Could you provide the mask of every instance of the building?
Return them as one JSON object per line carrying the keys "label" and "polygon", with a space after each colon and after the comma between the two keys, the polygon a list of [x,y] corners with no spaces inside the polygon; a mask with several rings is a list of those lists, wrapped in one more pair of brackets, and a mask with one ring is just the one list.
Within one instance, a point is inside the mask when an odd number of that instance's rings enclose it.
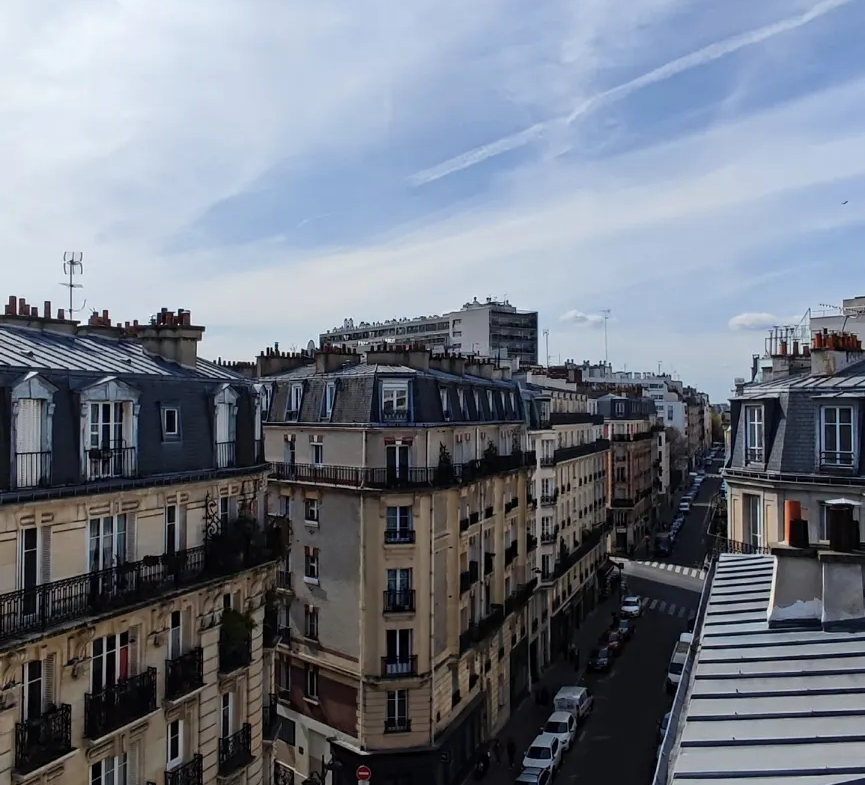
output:
{"label": "building", "polygon": [[[771,544],[771,554],[747,555],[723,552],[711,565],[695,625],[695,642],[684,668],[655,772],[654,785],[682,782],[789,783],[861,783],[865,773],[861,752],[861,723],[865,715],[865,673],[859,665],[865,657],[865,593],[865,552],[861,551],[862,527],[853,515],[854,506],[842,500],[830,507],[828,540],[815,548],[799,518],[788,518],[785,542]],[[737,550],[739,544],[723,541],[721,551]],[[799,513],[794,504],[787,509],[793,517]]]}
{"label": "building", "polygon": [[686,407],[687,424],[685,434],[689,464],[691,468],[695,467],[700,459],[707,450],[711,444],[711,408],[707,396],[693,388],[689,387],[684,389],[684,400]]}
{"label": "building", "polygon": [[387,344],[363,355],[340,346],[308,355],[278,355],[283,370],[263,381],[270,399],[264,445],[273,469],[271,502],[292,520],[291,554],[282,583],[287,586],[277,683],[284,729],[277,744],[277,757],[303,777],[326,772],[332,758],[337,782],[353,780],[358,764],[371,766],[378,782],[450,783],[458,781],[472,765],[480,740],[500,728],[529,687],[528,606],[538,581],[526,565],[533,546],[527,502],[536,456],[527,450],[526,412],[519,389],[495,364],[433,353],[423,347]]}
{"label": "building", "polygon": [[608,394],[598,399],[598,410],[604,417],[605,436],[612,442],[608,457],[606,498],[615,533],[614,546],[617,553],[625,553],[637,545],[648,531],[655,509],[654,498],[660,489],[657,483],[657,433],[664,427],[656,424],[656,411],[654,401],[640,396],[637,390],[634,397],[622,394]]}
{"label": "building", "polygon": [[731,400],[731,454],[725,469],[729,503],[728,536],[758,549],[783,538],[781,512],[786,502],[797,502],[809,524],[811,542],[827,540],[827,502],[842,496],[858,497],[865,482],[860,452],[863,417],[861,401],[865,388],[865,364],[860,339],[848,334],[815,334],[813,345],[796,348],[796,353],[775,354],[770,380],[741,387],[741,393]]}
{"label": "building", "polygon": [[534,515],[533,540],[540,546],[530,557],[529,568],[538,571],[540,586],[531,614],[532,632],[530,638],[531,662],[537,674],[570,643],[572,632],[596,605],[599,572],[607,562],[606,512],[607,468],[610,442],[604,438],[603,416],[597,413],[597,400],[584,390],[541,385],[542,378],[536,374],[534,383],[523,386],[530,407],[530,448],[538,458],[533,480]]}
{"label": "building", "polygon": [[671,451],[666,428],[656,428],[654,435],[655,439],[655,451],[653,457],[653,464],[656,469],[656,492],[654,504],[659,505],[665,505],[670,503],[673,490],[671,486],[672,472]]}
{"label": "building", "polygon": [[865,297],[844,298],[841,308],[836,311],[825,310],[812,313],[807,325],[801,325],[810,329],[803,336],[801,327],[797,328],[799,332],[798,339],[807,343],[810,336],[819,332],[836,333],[847,332],[865,341]]}
{"label": "building", "polygon": [[421,344],[436,350],[450,350],[464,354],[488,358],[512,358],[524,365],[538,365],[538,312],[519,310],[507,301],[498,301],[488,297],[483,303],[474,298],[459,309],[439,315],[394,319],[381,322],[356,322],[348,318],[343,325],[321,334],[319,339],[320,347],[330,344],[361,350],[365,350],[383,342]]}
{"label": "building", "polygon": [[0,532],[0,674],[0,783],[159,783],[202,785],[220,782],[260,783],[268,763],[264,702],[274,642],[265,592],[273,582],[283,534],[262,525],[267,468],[262,458],[260,397],[253,383],[196,355],[205,328],[193,325],[188,311],[161,311],[150,324],[113,325],[106,311],[82,325],[46,304],[42,312],[13,296],[0,319]]}

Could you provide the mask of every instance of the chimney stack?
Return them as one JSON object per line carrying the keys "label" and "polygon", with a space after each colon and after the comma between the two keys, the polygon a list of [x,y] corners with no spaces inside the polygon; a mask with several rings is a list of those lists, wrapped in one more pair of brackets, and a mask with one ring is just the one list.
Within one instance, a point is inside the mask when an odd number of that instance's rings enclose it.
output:
{"label": "chimney stack", "polygon": [[330,373],[338,370],[346,365],[356,365],[360,363],[361,359],[361,355],[354,350],[347,348],[343,345],[337,345],[325,344],[320,350],[315,353],[314,358],[316,369],[316,373]]}
{"label": "chimney stack", "polygon": [[830,550],[819,552],[819,559],[822,569],[823,612],[821,621],[824,630],[865,630],[865,553],[859,551],[860,541],[859,523],[853,516],[854,509],[861,506],[859,502],[844,498],[826,501]]}
{"label": "chimney stack", "polygon": [[177,313],[166,308],[162,308],[149,325],[133,325],[132,331],[135,338],[148,353],[175,362],[184,367],[194,368],[197,361],[197,348],[205,330],[203,326],[192,325],[190,312],[185,309],[178,309]]}
{"label": "chimney stack", "polygon": [[810,369],[811,375],[820,376],[830,376],[859,361],[864,357],[861,340],[857,336],[843,332],[831,332],[825,330],[814,333],[810,356]]}

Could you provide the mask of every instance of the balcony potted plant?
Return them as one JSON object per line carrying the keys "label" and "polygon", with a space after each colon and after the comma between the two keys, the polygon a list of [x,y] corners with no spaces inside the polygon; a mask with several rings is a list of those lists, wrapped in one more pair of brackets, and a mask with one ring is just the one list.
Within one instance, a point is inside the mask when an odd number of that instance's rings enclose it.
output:
{"label": "balcony potted plant", "polygon": [[219,645],[220,659],[220,670],[227,672],[249,664],[251,653],[251,636],[256,624],[249,614],[240,612],[232,608],[227,608],[222,611]]}
{"label": "balcony potted plant", "polygon": [[451,455],[444,443],[440,442],[439,457],[438,461],[437,474],[440,482],[448,482],[454,477],[454,469]]}

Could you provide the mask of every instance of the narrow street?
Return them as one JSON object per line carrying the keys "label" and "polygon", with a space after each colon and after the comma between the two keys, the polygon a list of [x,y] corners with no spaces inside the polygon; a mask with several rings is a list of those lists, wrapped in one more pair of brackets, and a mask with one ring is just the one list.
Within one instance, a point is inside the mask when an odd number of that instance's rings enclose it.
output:
{"label": "narrow street", "polygon": [[[542,680],[552,696],[561,685],[580,683],[589,687],[595,697],[595,710],[581,731],[577,745],[566,757],[556,780],[571,785],[592,785],[611,778],[619,785],[646,785],[654,770],[659,726],[673,699],[664,690],[669,659],[679,635],[687,629],[688,620],[696,615],[703,583],[704,535],[710,503],[721,482],[710,467],[671,557],[660,562],[640,552],[634,562],[616,558],[624,563],[629,593],[642,595],[644,611],[637,623],[636,633],[608,675],[577,674],[571,665],[561,662],[551,667]],[[550,706],[538,707],[532,698],[521,706],[500,736],[502,743],[511,735],[517,745],[517,764],[512,772],[505,763],[494,765],[484,781],[492,785],[508,785],[519,772],[522,755],[549,715]],[[580,633],[581,664],[584,668],[588,653],[609,623],[612,613],[618,609],[618,597],[614,595],[583,623]]]}

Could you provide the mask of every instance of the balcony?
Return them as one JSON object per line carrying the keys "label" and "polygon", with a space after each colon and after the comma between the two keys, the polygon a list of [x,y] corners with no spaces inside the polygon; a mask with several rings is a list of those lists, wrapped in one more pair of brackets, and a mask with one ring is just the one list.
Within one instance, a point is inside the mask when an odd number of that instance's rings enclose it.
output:
{"label": "balcony", "polygon": [[270,694],[265,697],[262,706],[262,735],[264,739],[271,741],[275,739],[279,724],[278,709],[278,698],[276,694]]}
{"label": "balcony", "polygon": [[219,739],[218,762],[218,775],[223,776],[231,775],[250,763],[253,759],[251,749],[252,731],[250,723],[246,723],[238,731],[227,737]]}
{"label": "balcony", "polygon": [[471,691],[478,683],[480,679],[480,675],[477,673],[471,673],[469,677],[468,686]]}
{"label": "balcony", "polygon": [[390,545],[401,545],[399,544],[409,545],[415,543],[416,533],[414,529],[402,528],[385,528],[384,543]]}
{"label": "balcony", "polygon": [[460,532],[465,532],[469,529],[470,525],[470,521],[468,517],[464,517],[466,518],[461,518],[459,522],[459,526]]}
{"label": "balcony", "polygon": [[458,464],[423,467],[393,467],[367,468],[333,465],[322,465],[295,463],[271,463],[271,475],[274,479],[289,482],[329,485],[376,490],[393,490],[451,486],[472,483],[492,476],[535,466],[535,452],[517,452],[510,455],[497,455]]}
{"label": "balcony", "polygon": [[50,763],[72,751],[71,736],[71,705],[62,704],[44,711],[41,716],[16,724],[15,733],[15,773],[23,776],[34,770]]}
{"label": "balcony", "polygon": [[202,785],[203,781],[203,756],[197,753],[190,761],[165,772],[165,785]]}
{"label": "balcony", "polygon": [[227,532],[208,535],[206,544],[196,548],[159,555],[148,556],[139,561],[121,563],[113,567],[0,595],[0,642],[29,634],[43,634],[56,625],[70,623],[157,599],[178,590],[186,589],[275,561],[282,554],[282,533],[278,527],[252,532]]}
{"label": "balcony", "polygon": [[560,448],[556,450],[554,454],[556,463],[572,460],[608,450],[610,447],[610,441],[606,439],[598,439],[598,440],[584,444]]}
{"label": "balcony", "polygon": [[473,560],[468,562],[468,569],[460,573],[460,593],[463,594],[467,592],[479,579],[479,561]]}
{"label": "balcony", "polygon": [[480,520],[480,512],[472,512],[469,516],[469,526],[477,524]]}
{"label": "balcony", "polygon": [[393,655],[381,657],[382,668],[381,672],[382,678],[398,678],[418,676],[417,659],[417,655]]}
{"label": "balcony", "polygon": [[49,486],[51,482],[51,452],[20,452],[16,453],[15,488],[22,489]]}
{"label": "balcony", "polygon": [[165,683],[165,699],[169,701],[176,700],[203,686],[204,682],[203,671],[203,649],[199,647],[179,656],[172,660],[166,660]]}
{"label": "balcony", "polygon": [[530,534],[526,534],[526,547],[527,553],[531,553],[533,551],[537,548],[538,542],[537,538]]}
{"label": "balcony", "polygon": [[411,731],[411,720],[404,717],[390,717],[385,719],[384,728],[384,733],[406,733]]}
{"label": "balcony", "polygon": [[492,604],[488,615],[469,628],[474,643],[480,643],[487,639],[491,634],[500,628],[505,618],[505,612],[504,605]]}
{"label": "balcony", "polygon": [[495,565],[495,554],[491,552],[484,553],[484,576],[488,575],[494,571]]}
{"label": "balcony", "polygon": [[415,608],[415,590],[411,589],[393,589],[384,591],[384,600],[383,607],[384,613],[403,613],[414,612]]}
{"label": "balcony", "polygon": [[538,584],[538,579],[534,578],[526,584],[518,586],[506,600],[504,606],[504,614],[507,616],[520,610],[529,602]]}
{"label": "balcony", "polygon": [[506,566],[510,565],[518,556],[518,541],[515,540],[509,544],[505,550],[505,558],[504,556]]}
{"label": "balcony", "polygon": [[228,468],[232,468],[236,466],[236,441],[216,442],[216,466],[221,469]]}
{"label": "balcony", "polygon": [[559,530],[558,525],[549,531],[542,531],[541,536],[541,542],[544,544],[555,543],[557,539]]}
{"label": "balcony", "polygon": [[617,442],[635,442],[653,438],[654,434],[654,431],[650,429],[642,432],[629,434],[612,434],[612,441]]}
{"label": "balcony", "polygon": [[587,412],[555,412],[551,414],[550,419],[552,426],[563,425],[586,424],[602,425],[604,421],[603,415],[592,414]]}
{"label": "balcony", "polygon": [[85,694],[84,717],[84,737],[90,740],[98,739],[156,710],[157,706],[157,669],[151,667],[140,674],[118,682],[105,688],[98,692]]}
{"label": "balcony", "polygon": [[272,785],[294,785],[294,772],[286,766],[282,765],[277,761],[274,761],[273,766],[273,776]]}
{"label": "balcony", "polygon": [[277,573],[276,586],[278,590],[287,593],[293,593],[293,583],[292,574],[289,570],[283,569],[279,569]]}
{"label": "balcony", "polygon": [[551,455],[541,456],[539,463],[540,467],[551,467],[555,465],[555,458]]}
{"label": "balcony", "polygon": [[490,518],[494,515],[494,510],[493,506],[487,506],[485,509],[485,518]]}
{"label": "balcony", "polygon": [[713,555],[717,555],[721,553],[749,554],[767,554],[771,553],[770,547],[756,544],[732,540],[720,535],[708,535],[708,549]]}
{"label": "balcony", "polygon": [[513,510],[517,508],[519,503],[518,499],[514,498],[505,504],[504,509],[506,514]]}
{"label": "balcony", "polygon": [[542,494],[540,497],[540,502],[541,506],[548,506],[555,505],[557,501],[558,495],[557,490],[549,494]]}
{"label": "balcony", "polygon": [[137,476],[137,450],[133,447],[96,447],[88,450],[85,459],[87,481],[93,481],[114,478],[131,478]]}

